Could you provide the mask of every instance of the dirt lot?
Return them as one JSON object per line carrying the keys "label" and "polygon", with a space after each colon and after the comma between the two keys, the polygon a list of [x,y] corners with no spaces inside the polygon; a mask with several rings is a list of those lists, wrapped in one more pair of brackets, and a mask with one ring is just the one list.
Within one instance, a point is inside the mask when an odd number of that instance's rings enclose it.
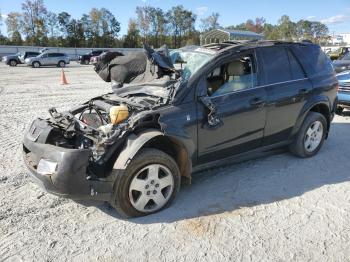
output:
{"label": "dirt lot", "polygon": [[122,220],[106,203],[81,204],[47,194],[30,181],[22,162],[21,141],[25,129],[35,116],[47,116],[47,107],[56,106],[60,109],[66,109],[87,99],[110,90],[110,86],[99,79],[90,66],[80,66],[74,63],[65,70],[70,86],[59,85],[60,69],[56,68],[34,69],[23,66],[12,68],[0,64],[0,257],[0,261],[197,261],[350,261],[350,117],[336,117],[332,125],[330,136],[320,153],[312,159],[297,159],[286,152],[233,166],[207,171],[195,175],[191,186],[183,187],[175,203],[169,209],[151,216],[130,220]]}

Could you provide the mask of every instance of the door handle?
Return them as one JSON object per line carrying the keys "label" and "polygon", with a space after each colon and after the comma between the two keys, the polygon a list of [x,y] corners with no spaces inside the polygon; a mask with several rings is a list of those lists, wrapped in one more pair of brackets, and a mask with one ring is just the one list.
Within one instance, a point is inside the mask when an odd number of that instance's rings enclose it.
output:
{"label": "door handle", "polygon": [[302,88],[304,89],[299,89],[299,94],[304,95],[302,94],[307,94],[308,93],[308,89]]}
{"label": "door handle", "polygon": [[264,103],[265,101],[262,99],[258,97],[251,99],[250,102],[251,105],[260,105]]}

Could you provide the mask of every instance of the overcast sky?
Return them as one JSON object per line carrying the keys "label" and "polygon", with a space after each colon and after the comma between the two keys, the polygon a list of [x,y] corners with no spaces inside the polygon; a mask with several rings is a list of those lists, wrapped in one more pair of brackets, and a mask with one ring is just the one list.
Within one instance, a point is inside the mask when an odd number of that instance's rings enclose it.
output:
{"label": "overcast sky", "polygon": [[[261,17],[265,17],[268,23],[276,24],[280,16],[285,14],[290,16],[293,21],[301,19],[306,19],[320,21],[326,24],[329,28],[331,33],[350,33],[350,0],[287,0],[283,1],[279,0],[250,0],[246,1],[224,0],[178,0],[174,1],[150,0],[44,0],[46,6],[48,10],[58,13],[64,11],[69,13],[76,18],[80,18],[83,13],[87,13],[93,6],[98,8],[105,7],[111,10],[121,24],[121,35],[126,33],[128,21],[130,17],[135,17],[135,10],[136,6],[145,5],[149,5],[162,8],[166,10],[176,5],[180,4],[196,13],[198,17],[197,21],[213,12],[217,12],[221,14],[219,22],[223,26],[227,26],[244,22],[250,18]],[[24,0],[0,0],[0,8],[3,18],[6,18],[6,14],[12,11],[21,11],[21,4]],[[1,31],[4,33],[6,28],[3,26]]]}

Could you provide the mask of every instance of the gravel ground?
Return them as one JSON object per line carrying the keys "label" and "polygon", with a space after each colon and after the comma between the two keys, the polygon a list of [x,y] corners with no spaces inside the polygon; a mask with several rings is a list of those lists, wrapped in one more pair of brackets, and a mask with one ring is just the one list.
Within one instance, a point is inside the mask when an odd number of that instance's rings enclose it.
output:
{"label": "gravel ground", "polygon": [[0,64],[0,261],[178,261],[350,261],[350,164],[348,160],[350,153],[350,117],[335,117],[329,138],[318,155],[311,159],[298,159],[287,153],[276,154],[265,158],[195,174],[192,185],[183,187],[175,203],[169,208],[155,215],[131,220],[122,220],[109,205],[102,203],[81,203],[59,198],[43,192],[38,186],[32,183],[25,170],[21,154],[21,140],[26,127],[35,116],[47,116],[47,108],[54,106],[62,110],[110,90],[110,86],[99,79],[90,66],[81,66],[74,63],[64,70],[70,85],[59,85],[60,69],[56,68],[31,69],[21,65],[14,69]]}

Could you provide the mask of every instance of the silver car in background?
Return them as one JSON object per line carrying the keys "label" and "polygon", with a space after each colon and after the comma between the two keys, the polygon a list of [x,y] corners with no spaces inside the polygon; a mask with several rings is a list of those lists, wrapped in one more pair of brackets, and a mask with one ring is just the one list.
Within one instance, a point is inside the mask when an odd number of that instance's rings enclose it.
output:
{"label": "silver car in background", "polygon": [[67,55],[63,53],[45,52],[36,57],[29,58],[25,59],[25,63],[29,66],[31,66],[35,68],[37,68],[41,66],[49,66],[55,65],[59,67],[65,67],[67,63],[68,64],[70,63],[70,59]]}

